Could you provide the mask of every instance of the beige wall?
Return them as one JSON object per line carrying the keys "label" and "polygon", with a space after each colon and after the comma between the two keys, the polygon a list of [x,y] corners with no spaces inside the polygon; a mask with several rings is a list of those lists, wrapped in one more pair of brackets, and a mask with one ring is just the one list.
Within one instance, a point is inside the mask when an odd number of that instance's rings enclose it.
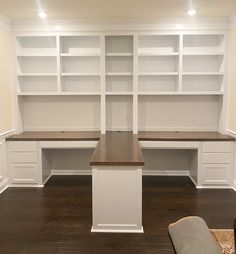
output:
{"label": "beige wall", "polygon": [[229,92],[229,127],[228,125],[229,130],[236,132],[236,28],[235,28],[231,30],[229,37],[229,66],[228,64],[229,72],[229,81],[230,85]]}
{"label": "beige wall", "polygon": [[12,45],[12,38],[10,32],[6,30],[6,28],[0,26],[0,69],[1,67],[0,76],[0,135],[5,132],[9,131],[13,128],[12,115],[12,94],[11,90],[12,82],[12,73],[13,69],[12,52],[13,54]]}

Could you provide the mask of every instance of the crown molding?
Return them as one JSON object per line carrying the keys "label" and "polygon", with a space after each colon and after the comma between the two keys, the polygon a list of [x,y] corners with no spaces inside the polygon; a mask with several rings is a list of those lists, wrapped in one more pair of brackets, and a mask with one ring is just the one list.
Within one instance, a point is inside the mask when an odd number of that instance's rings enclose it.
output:
{"label": "crown molding", "polygon": [[235,12],[232,16],[231,14],[230,21],[230,28],[232,29],[236,28],[236,14]]}
{"label": "crown molding", "polygon": [[55,31],[53,32],[63,31],[67,31],[71,32],[78,31],[131,31],[139,31],[143,30],[148,31],[161,31],[172,30],[176,31],[183,30],[183,31],[190,30],[225,30],[229,28],[229,18],[170,18],[168,19],[123,19],[119,20],[115,19],[109,20],[77,20],[73,21],[53,20],[45,22],[46,21],[12,21],[12,31],[17,32],[31,32],[33,31],[38,32]]}
{"label": "crown molding", "polygon": [[0,14],[0,28],[4,29],[9,31],[11,28],[11,20],[4,16]]}

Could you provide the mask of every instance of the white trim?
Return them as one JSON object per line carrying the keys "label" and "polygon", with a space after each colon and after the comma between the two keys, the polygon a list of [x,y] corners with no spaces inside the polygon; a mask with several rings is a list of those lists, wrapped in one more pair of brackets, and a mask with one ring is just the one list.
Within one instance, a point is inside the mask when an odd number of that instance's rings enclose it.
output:
{"label": "white trim", "polygon": [[236,191],[236,180],[234,180],[233,183],[233,190]]}
{"label": "white trim", "polygon": [[197,187],[197,183],[196,182],[190,174],[188,176],[193,183],[194,183],[195,187]]}
{"label": "white trim", "polygon": [[[190,30],[188,31],[197,30],[206,30],[210,29],[215,30],[224,30],[229,28],[229,18],[200,18],[196,19],[186,18],[163,18],[161,19],[125,19],[83,20],[65,21],[67,20],[56,20],[48,21],[46,25],[40,21],[16,21],[12,22],[12,30],[16,32],[27,32],[31,31],[40,32],[53,32],[58,34],[62,31],[66,31],[70,32],[77,31],[129,31],[131,30],[136,31],[147,30],[151,31],[164,30],[169,30],[178,31],[181,24],[181,30]],[[58,26],[62,29],[58,32]]]}
{"label": "white trim", "polygon": [[44,186],[46,184],[51,177],[52,176],[52,172],[46,179],[43,184]]}
{"label": "white trim", "polygon": [[8,187],[8,182],[6,178],[0,185],[0,194],[4,192]]}
{"label": "white trim", "polygon": [[137,229],[133,230],[129,229],[94,229],[92,226],[91,231],[91,232],[104,233],[144,233],[143,227],[140,228],[142,229]]}
{"label": "white trim", "polygon": [[216,185],[212,186],[206,185],[208,186],[196,186],[197,189],[233,189],[233,190],[235,189],[231,186],[226,186]]}
{"label": "white trim", "polygon": [[11,26],[11,22],[10,19],[9,19],[6,17],[0,14],[0,28],[4,29],[8,31],[10,31]]}
{"label": "white trim", "polygon": [[0,133],[0,139],[5,138],[6,138],[12,134],[14,134],[12,133],[16,130],[12,129],[6,132]]}
{"label": "white trim", "polygon": [[[173,170],[143,170],[142,173],[143,176],[189,176],[189,171],[185,170],[177,170],[179,171]],[[54,169],[52,170],[51,171],[51,175],[49,176],[58,175],[62,175],[60,176],[67,175],[92,175],[92,170],[88,169],[80,170],[73,169],[75,170],[66,170]]]}
{"label": "white trim", "polygon": [[189,176],[189,171],[185,170],[143,170],[142,173],[143,176]]}
{"label": "white trim", "polygon": [[226,131],[229,133],[227,134],[236,138],[236,132],[229,129],[226,129]]}
{"label": "white trim", "polygon": [[92,175],[92,169],[86,170],[87,169],[83,170],[60,170],[54,169],[52,170],[51,171],[51,175]]}
{"label": "white trim", "polygon": [[45,185],[35,184],[9,184],[8,187],[18,187],[16,188],[21,187],[25,187],[23,188],[27,187],[32,188],[32,187],[39,188],[43,188],[44,186]]}

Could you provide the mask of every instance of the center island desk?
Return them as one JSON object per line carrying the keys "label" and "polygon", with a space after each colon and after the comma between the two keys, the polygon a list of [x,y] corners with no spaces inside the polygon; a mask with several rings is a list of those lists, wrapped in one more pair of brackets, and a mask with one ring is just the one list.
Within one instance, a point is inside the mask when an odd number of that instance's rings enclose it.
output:
{"label": "center island desk", "polygon": [[143,232],[142,221],[142,169],[144,162],[140,148],[139,148],[137,135],[133,135],[132,132],[111,132],[100,136],[100,140],[94,152],[90,162],[92,169],[93,197],[93,221],[92,232],[128,232],[141,233]]}
{"label": "center island desk", "polygon": [[[24,187],[31,186],[43,187],[45,183],[53,173],[53,165],[50,165],[50,156],[46,156],[48,151],[62,149],[61,157],[66,149],[68,154],[71,150],[80,152],[80,149],[90,149],[92,152],[86,164],[92,166],[93,194],[93,219],[92,232],[143,232],[142,221],[142,178],[144,162],[142,150],[154,149],[158,152],[166,149],[173,150],[177,150],[182,149],[183,153],[189,153],[191,158],[189,165],[189,176],[198,188],[233,188],[233,182],[234,138],[217,132],[139,132],[137,136],[130,132],[109,132],[102,134],[98,132],[58,131],[33,131],[14,135],[6,139],[7,143],[8,166],[9,178],[9,186]],[[168,157],[169,160],[173,159]]]}

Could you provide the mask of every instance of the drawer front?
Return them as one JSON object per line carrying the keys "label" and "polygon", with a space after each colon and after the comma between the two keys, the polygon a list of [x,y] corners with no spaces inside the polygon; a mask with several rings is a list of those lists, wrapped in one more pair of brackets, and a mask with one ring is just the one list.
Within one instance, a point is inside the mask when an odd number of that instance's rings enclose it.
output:
{"label": "drawer front", "polygon": [[37,156],[37,152],[10,152],[10,158],[9,158],[11,162],[16,163],[37,163],[38,159]]}
{"label": "drawer front", "polygon": [[202,176],[203,184],[212,185],[229,185],[230,183],[230,165],[228,164],[203,164],[202,169]]}
{"label": "drawer front", "polygon": [[210,163],[214,164],[218,163],[221,164],[219,163],[224,163],[226,164],[231,163],[232,159],[231,160],[232,154],[230,153],[203,153],[202,156],[202,163]]}
{"label": "drawer front", "polygon": [[202,151],[203,153],[208,152],[216,152],[220,153],[222,152],[224,153],[233,151],[232,150],[232,142],[203,142],[202,149]]}
{"label": "drawer front", "polygon": [[12,163],[10,169],[11,167],[11,183],[16,184],[37,184],[38,182],[38,168],[37,164],[20,164]]}
{"label": "drawer front", "polygon": [[9,151],[18,151],[33,152],[33,151],[36,152],[37,150],[37,142],[35,141],[19,141],[15,142],[13,141],[9,141],[11,142],[7,142],[8,147]]}

